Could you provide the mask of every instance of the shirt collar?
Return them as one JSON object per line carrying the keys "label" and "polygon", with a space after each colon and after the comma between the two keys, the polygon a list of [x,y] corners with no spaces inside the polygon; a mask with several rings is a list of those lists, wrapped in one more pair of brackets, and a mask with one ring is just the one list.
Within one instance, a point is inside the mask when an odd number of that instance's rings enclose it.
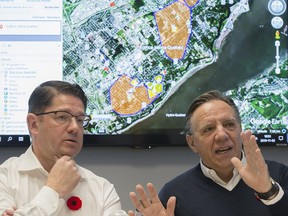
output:
{"label": "shirt collar", "polygon": [[[234,167],[233,172],[233,176],[229,182],[227,183],[222,180],[216,173],[214,170],[207,167],[203,164],[202,160],[200,160],[200,164],[201,168],[202,171],[205,176],[211,179],[217,184],[225,188],[230,191],[231,191],[235,188],[239,181],[240,181],[241,177],[238,172]],[[242,151],[241,156],[242,156],[241,160],[242,164],[246,164],[246,157],[244,151]]]}
{"label": "shirt collar", "polygon": [[[38,159],[34,153],[31,145],[26,151],[25,153],[20,156],[22,162],[19,167],[19,171],[22,172],[27,172],[35,170],[38,170],[42,172],[46,175],[48,175],[48,173],[43,167]],[[80,182],[84,181],[85,178],[87,178],[87,176],[82,167],[78,165],[77,164],[78,172],[79,172],[81,177]]]}
{"label": "shirt collar", "polygon": [[19,171],[28,171],[32,170],[41,169],[45,171],[43,167],[40,162],[35,155],[32,149],[32,146],[30,146],[26,151],[25,153],[20,156],[22,162],[19,167]]}

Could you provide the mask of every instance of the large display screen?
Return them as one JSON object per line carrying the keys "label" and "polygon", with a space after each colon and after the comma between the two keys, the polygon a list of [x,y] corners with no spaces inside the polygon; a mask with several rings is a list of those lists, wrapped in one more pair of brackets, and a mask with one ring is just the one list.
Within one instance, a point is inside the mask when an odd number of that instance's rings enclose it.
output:
{"label": "large display screen", "polygon": [[287,0],[281,0],[113,0],[66,0],[62,2],[58,0],[0,0],[0,93],[1,99],[0,146],[25,146],[30,142],[26,125],[27,103],[31,91],[44,80],[61,79],[81,85],[89,98],[87,113],[92,116],[92,121],[85,131],[84,145],[103,146],[129,146],[139,148],[149,148],[155,146],[182,146],[186,144],[183,132],[186,111],[193,100],[200,94],[213,89],[217,89],[233,98],[240,110],[243,129],[251,129],[256,136],[260,146],[287,146],[288,136],[288,63],[287,42],[288,38],[287,15]]}

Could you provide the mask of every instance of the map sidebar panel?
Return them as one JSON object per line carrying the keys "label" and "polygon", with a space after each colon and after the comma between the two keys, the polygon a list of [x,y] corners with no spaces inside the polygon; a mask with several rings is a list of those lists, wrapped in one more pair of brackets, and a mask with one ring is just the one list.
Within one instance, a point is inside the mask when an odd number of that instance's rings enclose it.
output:
{"label": "map sidebar panel", "polygon": [[0,109],[0,144],[11,146],[17,145],[28,145],[30,142],[26,122],[26,118],[28,107],[28,98],[34,88],[42,82],[51,79],[62,79],[62,40],[61,33],[62,11],[62,5],[61,1],[54,0],[46,1],[26,1],[20,0],[8,1],[0,0],[0,94],[1,98]]}

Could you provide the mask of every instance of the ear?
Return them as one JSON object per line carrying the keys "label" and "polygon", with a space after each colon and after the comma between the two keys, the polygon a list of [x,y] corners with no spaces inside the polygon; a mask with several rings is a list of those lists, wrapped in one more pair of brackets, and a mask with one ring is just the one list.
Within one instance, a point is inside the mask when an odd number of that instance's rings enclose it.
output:
{"label": "ear", "polygon": [[194,143],[193,135],[186,135],[186,141],[191,150],[197,154],[198,154],[197,148],[196,147]]}
{"label": "ear", "polygon": [[29,132],[33,134],[34,133],[38,130],[38,118],[35,114],[29,113],[28,114],[26,118],[27,125]]}

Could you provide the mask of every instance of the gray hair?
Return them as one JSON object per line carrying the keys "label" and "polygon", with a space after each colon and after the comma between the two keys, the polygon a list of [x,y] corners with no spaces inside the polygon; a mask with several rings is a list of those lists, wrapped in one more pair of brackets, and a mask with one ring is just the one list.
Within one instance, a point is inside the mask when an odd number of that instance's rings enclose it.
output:
{"label": "gray hair", "polygon": [[235,117],[239,124],[241,124],[241,119],[239,111],[236,105],[232,99],[232,98],[229,97],[217,90],[211,90],[199,96],[193,101],[188,110],[186,114],[185,123],[185,134],[187,135],[191,135],[192,133],[192,126],[190,122],[190,120],[196,109],[205,103],[209,102],[213,100],[220,100],[228,104],[235,112]]}

